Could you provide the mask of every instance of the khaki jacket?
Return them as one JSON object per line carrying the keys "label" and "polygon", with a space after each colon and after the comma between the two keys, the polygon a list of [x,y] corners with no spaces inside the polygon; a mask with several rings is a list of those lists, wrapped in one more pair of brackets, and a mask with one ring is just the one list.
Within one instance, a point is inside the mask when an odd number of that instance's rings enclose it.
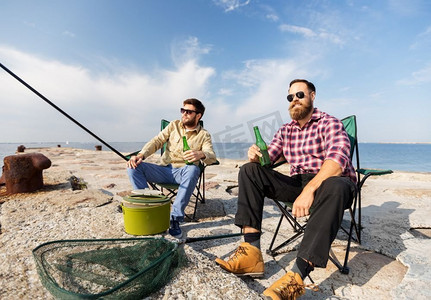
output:
{"label": "khaki jacket", "polygon": [[[216,162],[216,156],[212,144],[211,136],[208,131],[207,131],[199,125],[194,130],[185,130],[183,123],[179,120],[173,121],[156,136],[147,143],[144,146],[139,153],[143,155],[145,159],[163,147],[163,143],[167,143],[166,149],[161,158],[161,162],[160,164],[165,166],[171,164],[172,166],[177,168],[185,165],[183,154],[183,147],[182,136],[186,136],[188,144],[191,150],[198,150],[203,151],[206,157],[206,158],[201,161],[206,164],[211,164]],[[198,164],[199,162],[194,163]]]}

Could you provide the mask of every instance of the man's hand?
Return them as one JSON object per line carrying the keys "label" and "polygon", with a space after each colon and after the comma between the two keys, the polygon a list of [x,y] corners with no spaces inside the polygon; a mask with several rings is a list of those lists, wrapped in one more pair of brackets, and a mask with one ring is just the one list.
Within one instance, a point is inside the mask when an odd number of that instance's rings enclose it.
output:
{"label": "man's hand", "polygon": [[314,195],[315,191],[319,188],[322,182],[330,177],[335,176],[341,176],[342,170],[339,164],[333,160],[327,159],[323,164],[320,170],[316,175],[304,188],[301,194],[298,196],[293,205],[292,212],[293,216],[300,217],[309,215],[309,209],[313,203],[314,199]]}
{"label": "man's hand", "polygon": [[253,144],[248,150],[248,158],[250,162],[259,162],[259,157],[262,157],[262,155],[260,151],[260,149],[257,145]]}
{"label": "man's hand", "polygon": [[143,160],[141,156],[131,156],[130,160],[127,163],[127,167],[135,169]]}
{"label": "man's hand", "polygon": [[314,199],[314,192],[310,191],[309,189],[305,188],[299,196],[298,196],[293,204],[292,211],[292,215],[295,217],[302,217],[310,215],[309,210],[310,208],[313,203]]}
{"label": "man's hand", "polygon": [[195,162],[200,160],[201,159],[205,159],[206,156],[205,155],[202,151],[194,150],[186,150],[183,155],[184,159],[190,162]]}

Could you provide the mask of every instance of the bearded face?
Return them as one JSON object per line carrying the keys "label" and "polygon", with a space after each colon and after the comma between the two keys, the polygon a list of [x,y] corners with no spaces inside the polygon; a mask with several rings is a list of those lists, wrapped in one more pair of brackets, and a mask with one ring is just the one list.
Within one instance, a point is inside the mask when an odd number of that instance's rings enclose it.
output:
{"label": "bearded face", "polygon": [[192,105],[190,104],[186,104],[182,109],[182,120],[183,124],[187,127],[195,127],[198,123],[201,116],[201,114],[196,112],[196,108]]}
{"label": "bearded face", "polygon": [[183,115],[182,120],[182,121],[185,126],[194,127],[197,123],[196,118],[197,120],[197,115],[195,114],[192,116],[188,116],[184,117]]}
{"label": "bearded face", "polygon": [[297,82],[292,85],[289,90],[289,94],[292,98],[289,107],[289,112],[292,119],[298,121],[307,119],[311,115],[314,108],[313,104],[314,98],[314,92],[310,92],[306,84],[302,82]]}
{"label": "bearded face", "polygon": [[313,106],[311,102],[307,101],[303,101],[305,98],[301,100],[295,100],[289,104],[289,112],[292,119],[297,121],[306,118],[313,110]]}

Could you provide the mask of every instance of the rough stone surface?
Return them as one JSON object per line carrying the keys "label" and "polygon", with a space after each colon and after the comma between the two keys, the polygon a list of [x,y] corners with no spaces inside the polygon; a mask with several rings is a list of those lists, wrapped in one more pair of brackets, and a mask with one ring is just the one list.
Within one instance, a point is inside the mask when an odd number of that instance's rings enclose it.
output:
{"label": "rough stone surface", "polygon": [[4,158],[4,176],[7,193],[11,194],[32,192],[42,188],[43,186],[43,170],[49,168],[51,165],[51,161],[44,155],[40,153],[27,153],[29,154],[12,155]]}
{"label": "rough stone surface", "polygon": [[[44,172],[45,186],[37,192],[0,197],[0,250],[0,299],[54,299],[43,287],[37,274],[31,250],[43,243],[54,240],[94,238],[121,238],[130,237],[125,231],[123,217],[118,208],[123,196],[128,194],[131,189],[125,170],[125,161],[109,151],[94,151],[64,148],[52,148],[41,151],[52,161],[52,167]],[[429,236],[431,225],[431,199],[430,188],[431,174],[396,172],[390,175],[368,179],[363,191],[363,222],[362,245],[353,243],[349,260],[350,273],[346,275],[340,273],[330,261],[326,268],[316,269],[311,277],[320,288],[318,292],[307,291],[302,299],[431,299],[431,255],[431,242]],[[160,290],[151,295],[148,299],[259,299],[264,289],[290,269],[296,256],[296,245],[277,256],[271,257],[264,252],[268,247],[280,215],[275,206],[268,198],[264,211],[263,233],[261,241],[265,263],[265,275],[262,279],[240,278],[222,271],[214,262],[215,257],[227,258],[242,240],[236,237],[190,243],[183,245],[190,264]],[[198,221],[181,224],[186,237],[208,236],[239,232],[233,224],[237,197],[232,191],[237,183],[238,166],[243,162],[222,159],[220,165],[207,168],[206,204],[198,204]],[[332,251],[339,260],[343,259],[347,236],[340,233],[333,245]],[[73,190],[69,179],[72,175],[87,182],[87,190]],[[286,237],[293,232],[284,222],[282,235]],[[0,187],[1,193],[6,187]]]}
{"label": "rough stone surface", "polygon": [[5,182],[4,170],[4,166],[2,166],[2,175],[0,177],[0,185],[5,185],[6,181]]}

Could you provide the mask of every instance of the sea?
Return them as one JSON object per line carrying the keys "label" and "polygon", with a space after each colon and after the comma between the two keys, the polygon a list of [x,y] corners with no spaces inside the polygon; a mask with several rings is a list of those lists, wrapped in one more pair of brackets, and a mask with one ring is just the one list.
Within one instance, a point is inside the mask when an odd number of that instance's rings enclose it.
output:
{"label": "sea", "polygon": [[[420,172],[431,173],[431,144],[417,144],[413,143],[409,144],[393,143],[359,143],[360,168],[383,169],[390,169],[394,171]],[[61,147],[95,150],[95,147],[101,145],[103,151],[112,151],[106,146],[97,141],[95,142],[55,142],[39,143],[35,142],[31,143],[0,143],[0,166],[3,166],[3,157],[16,154],[18,146],[22,145],[28,148]],[[247,160],[247,150],[251,143],[214,143],[214,149],[218,158],[223,158],[241,160]],[[144,142],[106,142],[113,148],[119,152],[126,154],[142,149]]]}

